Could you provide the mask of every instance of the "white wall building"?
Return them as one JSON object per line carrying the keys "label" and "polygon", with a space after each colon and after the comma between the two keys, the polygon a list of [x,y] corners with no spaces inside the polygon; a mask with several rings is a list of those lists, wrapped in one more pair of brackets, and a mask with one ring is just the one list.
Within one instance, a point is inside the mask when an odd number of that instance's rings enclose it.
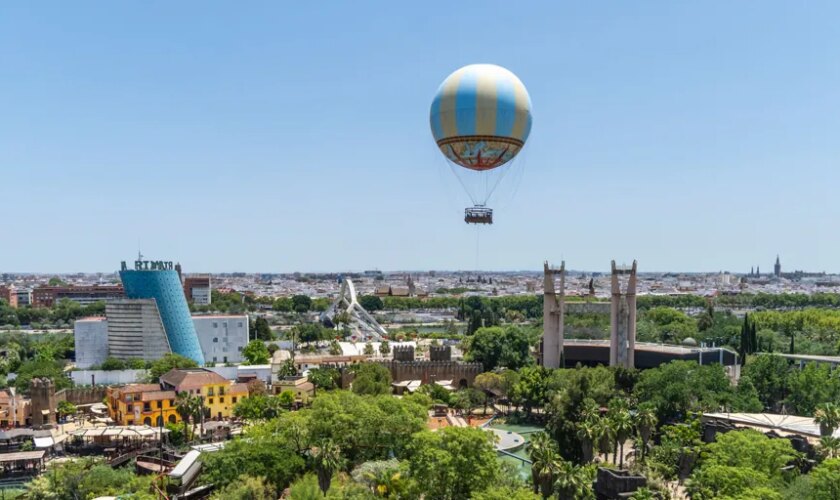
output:
{"label": "white wall building", "polygon": [[75,321],[74,328],[74,335],[76,359],[76,366],[80,368],[86,368],[100,364],[108,357],[108,321],[104,318],[85,318]]}
{"label": "white wall building", "polygon": [[[74,336],[77,368],[85,369],[102,364],[109,356],[121,359],[138,358],[148,360],[156,360],[171,351],[154,300],[123,299],[111,302],[106,307],[107,318],[89,318],[77,320],[74,326]],[[248,316],[215,315],[211,316],[192,316],[205,361],[209,364],[216,363],[240,363],[244,361],[242,351],[249,340],[249,329]]]}
{"label": "white wall building", "polygon": [[204,354],[205,362],[209,364],[218,363],[239,363],[243,361],[242,351],[249,341],[249,324],[247,315],[212,315],[208,316],[193,316],[193,319],[201,348]]}

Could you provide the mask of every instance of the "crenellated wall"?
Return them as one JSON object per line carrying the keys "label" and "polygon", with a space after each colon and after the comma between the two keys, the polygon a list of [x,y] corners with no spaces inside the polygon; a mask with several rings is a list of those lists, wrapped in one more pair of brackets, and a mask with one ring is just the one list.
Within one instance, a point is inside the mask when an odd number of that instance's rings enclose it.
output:
{"label": "crenellated wall", "polygon": [[97,403],[101,403],[106,396],[107,392],[107,387],[102,385],[87,387],[77,387],[60,390],[55,393],[55,397],[56,403],[63,401],[67,401],[76,405],[81,405]]}
{"label": "crenellated wall", "polygon": [[[399,382],[409,380],[420,380],[423,385],[433,382],[450,381],[454,387],[471,387],[476,376],[484,371],[481,363],[466,363],[451,361],[425,361],[421,360],[408,362],[392,361],[372,361],[382,365],[390,370],[393,382]],[[345,368],[341,370],[341,388],[348,388],[353,379],[353,374]]]}

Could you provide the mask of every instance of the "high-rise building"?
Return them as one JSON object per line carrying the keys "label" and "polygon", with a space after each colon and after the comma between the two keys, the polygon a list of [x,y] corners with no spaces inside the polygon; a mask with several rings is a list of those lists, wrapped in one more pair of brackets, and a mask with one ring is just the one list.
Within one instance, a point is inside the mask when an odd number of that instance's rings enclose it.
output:
{"label": "high-rise building", "polygon": [[196,275],[186,276],[184,279],[184,292],[188,301],[196,305],[207,305],[211,304],[211,281],[209,273],[208,275]]}
{"label": "high-rise building", "polygon": [[106,305],[107,329],[107,346],[108,356],[120,359],[142,359],[148,361],[154,361],[172,351],[155,299],[123,299],[111,302]]}
{"label": "high-rise building", "polygon": [[130,269],[123,263],[120,275],[127,299],[154,299],[165,334],[172,352],[192,359],[200,365],[204,365],[204,359],[178,272],[174,268],[171,262],[149,261],[136,260],[134,269]]}

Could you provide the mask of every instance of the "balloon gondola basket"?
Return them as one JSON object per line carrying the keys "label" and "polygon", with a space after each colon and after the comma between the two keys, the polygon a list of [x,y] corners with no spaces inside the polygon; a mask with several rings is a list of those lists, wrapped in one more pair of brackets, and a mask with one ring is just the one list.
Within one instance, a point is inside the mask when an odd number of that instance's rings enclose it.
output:
{"label": "balloon gondola basket", "polygon": [[473,207],[469,207],[465,209],[465,215],[464,219],[467,224],[493,224],[493,209],[482,206],[475,206]]}

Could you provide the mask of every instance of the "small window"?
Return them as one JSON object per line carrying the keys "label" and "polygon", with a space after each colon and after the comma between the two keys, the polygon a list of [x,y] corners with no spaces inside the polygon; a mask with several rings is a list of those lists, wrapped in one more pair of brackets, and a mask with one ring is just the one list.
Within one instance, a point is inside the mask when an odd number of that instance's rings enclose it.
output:
{"label": "small window", "polygon": [[238,327],[241,328],[243,327],[243,322],[238,322]]}
{"label": "small window", "polygon": [[213,343],[218,343],[218,337],[214,337],[213,339]]}
{"label": "small window", "polygon": [[223,362],[226,363],[228,362],[228,357],[226,356],[223,357]]}
{"label": "small window", "polygon": [[224,403],[224,397],[220,397],[219,400],[220,403]]}
{"label": "small window", "polygon": [[213,328],[218,328],[218,324],[217,322],[213,322]]}
{"label": "small window", "polygon": [[233,396],[235,397],[232,397],[232,403],[235,404],[237,403],[237,397]]}
{"label": "small window", "polygon": [[213,362],[215,363],[217,362],[217,358],[215,355],[213,358]]}
{"label": "small window", "polygon": [[213,398],[209,398],[208,402],[210,405],[214,404],[214,400]]}

